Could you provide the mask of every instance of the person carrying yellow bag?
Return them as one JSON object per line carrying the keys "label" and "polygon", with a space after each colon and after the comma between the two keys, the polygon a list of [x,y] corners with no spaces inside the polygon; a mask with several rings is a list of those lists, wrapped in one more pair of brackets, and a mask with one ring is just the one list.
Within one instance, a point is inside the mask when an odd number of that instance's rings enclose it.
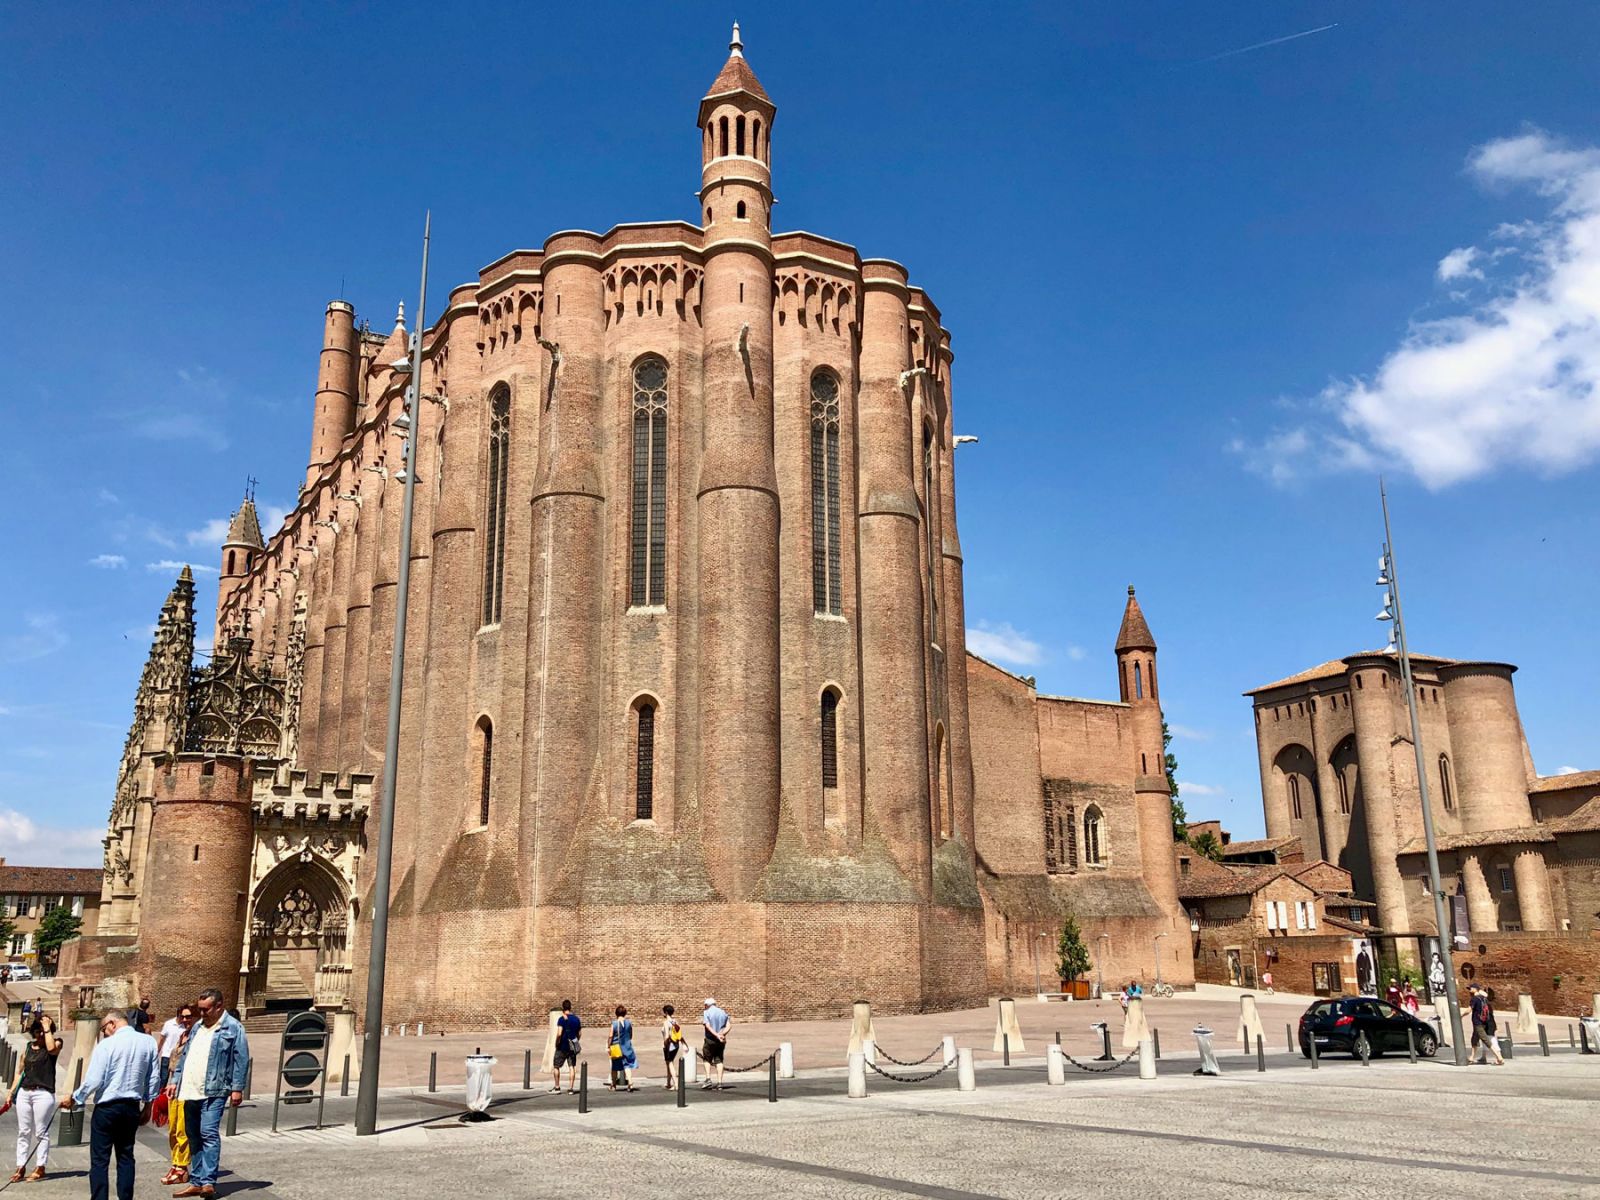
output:
{"label": "person carrying yellow bag", "polygon": [[611,1080],[607,1086],[614,1090],[625,1087],[628,1092],[636,1091],[632,1076],[637,1066],[636,1054],[632,1042],[633,1028],[625,1007],[620,1005],[615,1008],[616,1018],[612,1023],[608,1045],[611,1068]]}

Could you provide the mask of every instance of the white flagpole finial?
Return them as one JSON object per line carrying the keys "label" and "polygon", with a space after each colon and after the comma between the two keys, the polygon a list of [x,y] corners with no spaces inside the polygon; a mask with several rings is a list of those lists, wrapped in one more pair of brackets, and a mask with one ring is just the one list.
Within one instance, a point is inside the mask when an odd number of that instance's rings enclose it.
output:
{"label": "white flagpole finial", "polygon": [[743,49],[739,25],[736,20],[733,25],[730,49],[732,56],[737,57],[743,57]]}
{"label": "white flagpole finial", "polygon": [[396,329],[405,329],[405,313],[403,300],[398,305],[396,321]]}

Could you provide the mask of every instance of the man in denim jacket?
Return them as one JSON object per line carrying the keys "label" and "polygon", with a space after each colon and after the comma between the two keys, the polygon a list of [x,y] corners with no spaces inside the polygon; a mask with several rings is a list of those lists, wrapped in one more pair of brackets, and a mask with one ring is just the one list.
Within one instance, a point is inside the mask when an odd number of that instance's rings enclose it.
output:
{"label": "man in denim jacket", "polygon": [[168,1097],[184,1103],[184,1119],[193,1150],[188,1187],[172,1195],[176,1197],[214,1197],[220,1158],[220,1128],[225,1105],[240,1105],[250,1062],[248,1041],[242,1025],[224,1010],[222,993],[213,987],[200,993],[196,1006],[200,1016],[179,1053],[167,1089]]}

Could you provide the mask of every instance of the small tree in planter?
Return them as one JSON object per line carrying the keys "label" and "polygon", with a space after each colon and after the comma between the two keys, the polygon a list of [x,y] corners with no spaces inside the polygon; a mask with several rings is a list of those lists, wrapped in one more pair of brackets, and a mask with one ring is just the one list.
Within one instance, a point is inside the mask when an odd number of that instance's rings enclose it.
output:
{"label": "small tree in planter", "polygon": [[1065,919],[1058,943],[1058,971],[1063,991],[1072,991],[1071,985],[1087,972],[1090,966],[1090,956],[1074,917],[1069,913]]}

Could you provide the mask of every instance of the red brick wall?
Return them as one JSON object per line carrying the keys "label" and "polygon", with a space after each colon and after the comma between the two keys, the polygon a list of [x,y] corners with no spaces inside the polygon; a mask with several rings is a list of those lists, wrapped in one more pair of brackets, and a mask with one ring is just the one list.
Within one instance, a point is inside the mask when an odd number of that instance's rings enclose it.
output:
{"label": "red brick wall", "polygon": [[1600,938],[1589,934],[1527,933],[1474,934],[1470,947],[1457,950],[1454,959],[1459,981],[1476,981],[1494,989],[1497,1009],[1515,1010],[1518,993],[1531,993],[1538,1013],[1565,1016],[1587,1015],[1591,1010],[1593,993],[1600,991]]}
{"label": "red brick wall", "polygon": [[1044,833],[1042,815],[1042,787],[1033,690],[1020,680],[983,661],[968,656],[969,703],[974,773],[976,851],[989,868],[999,873],[1042,873],[1044,869]]}

